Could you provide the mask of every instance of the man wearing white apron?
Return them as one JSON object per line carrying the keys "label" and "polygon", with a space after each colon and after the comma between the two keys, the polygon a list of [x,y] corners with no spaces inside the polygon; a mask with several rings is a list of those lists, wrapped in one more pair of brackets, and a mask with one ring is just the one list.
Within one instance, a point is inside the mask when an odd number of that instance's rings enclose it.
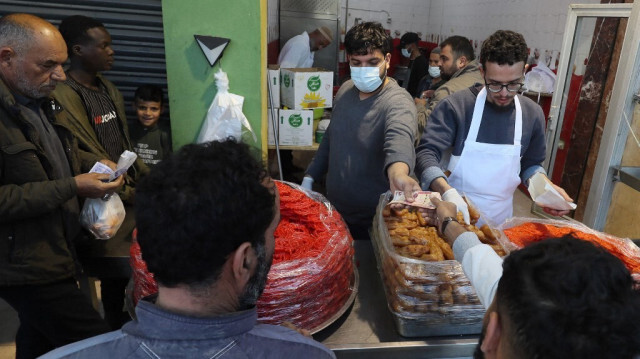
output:
{"label": "man wearing white apron", "polygon": [[[519,183],[526,183],[531,176],[537,172],[546,173],[541,165],[545,158],[544,115],[539,105],[527,98],[516,95],[522,84],[527,54],[527,46],[522,35],[511,31],[498,30],[483,43],[480,57],[481,71],[485,86],[479,84],[452,94],[436,106],[430,118],[417,150],[416,173],[420,179],[422,188],[441,192],[444,200],[455,203],[469,223],[468,207],[461,195],[465,195],[481,212],[489,224],[498,225],[512,216],[513,194]],[[439,165],[448,149],[452,154],[447,168],[451,173],[448,179]],[[555,215],[563,215],[569,212],[544,208],[546,212]],[[561,188],[553,185],[567,200],[571,200]]]}

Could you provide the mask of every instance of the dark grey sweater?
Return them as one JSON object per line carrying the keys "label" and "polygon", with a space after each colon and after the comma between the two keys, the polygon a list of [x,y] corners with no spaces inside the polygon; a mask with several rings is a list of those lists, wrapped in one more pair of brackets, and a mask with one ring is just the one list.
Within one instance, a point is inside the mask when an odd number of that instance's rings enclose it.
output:
{"label": "dark grey sweater", "polygon": [[387,167],[395,162],[405,162],[412,172],[415,161],[414,140],[417,132],[416,109],[412,99],[406,90],[398,86],[394,79],[390,80],[378,94],[364,100],[359,100],[359,92],[350,79],[341,87],[336,96],[330,124],[315,156],[306,172],[317,181],[326,173],[327,197],[348,223],[370,225],[380,195],[390,189],[386,171]]}
{"label": "dark grey sweater", "polygon": [[[445,176],[439,165],[443,152],[452,146],[452,155],[459,156],[462,152],[471,123],[476,97],[483,86],[479,84],[468,89],[459,91],[452,94],[439,103],[431,114],[424,133],[417,148],[416,173],[420,179],[422,188],[427,189],[433,180]],[[536,172],[545,172],[541,165],[545,158],[546,149],[544,133],[545,125],[544,115],[540,106],[528,98],[518,95],[522,109],[523,123],[521,143],[521,167],[520,176],[523,182]],[[515,104],[502,108],[486,102],[478,135],[477,141],[482,143],[503,144],[513,144],[515,121]]]}

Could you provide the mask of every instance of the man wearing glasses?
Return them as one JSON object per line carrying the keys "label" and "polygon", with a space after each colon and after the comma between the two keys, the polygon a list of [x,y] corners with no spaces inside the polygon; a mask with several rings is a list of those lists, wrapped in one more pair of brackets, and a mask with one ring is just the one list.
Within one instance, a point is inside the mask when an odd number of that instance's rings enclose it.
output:
{"label": "man wearing glasses", "polygon": [[[480,69],[484,82],[452,94],[439,103],[431,114],[425,131],[416,150],[417,154],[416,173],[419,177],[422,188],[440,192],[444,200],[455,203],[468,224],[469,220],[468,208],[460,193],[464,193],[480,210],[490,222],[497,225],[512,216],[513,193],[521,182],[526,184],[531,176],[537,172],[542,172],[549,181],[541,164],[545,158],[544,115],[539,105],[525,97],[517,95],[522,86],[528,48],[522,35],[511,31],[498,30],[483,43],[480,56]],[[543,208],[547,213],[560,216],[569,212]],[[560,187],[553,185],[567,200],[571,200]],[[451,172],[448,179],[442,169],[447,169]],[[450,161],[446,158],[451,150]]]}

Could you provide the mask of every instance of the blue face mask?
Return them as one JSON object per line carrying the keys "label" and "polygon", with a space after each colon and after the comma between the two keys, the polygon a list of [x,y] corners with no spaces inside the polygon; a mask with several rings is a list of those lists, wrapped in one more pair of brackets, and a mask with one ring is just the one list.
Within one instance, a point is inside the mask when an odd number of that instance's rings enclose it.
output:
{"label": "blue face mask", "polygon": [[402,48],[401,51],[402,55],[407,58],[409,58],[411,54],[408,49],[404,48]]}
{"label": "blue face mask", "polygon": [[434,78],[439,78],[440,76],[440,68],[437,66],[429,66],[428,68],[428,72],[431,77]]}
{"label": "blue face mask", "polygon": [[[379,67],[355,67],[351,66],[350,69],[351,74],[351,78],[355,85],[358,90],[364,93],[370,93],[376,90],[383,83],[383,79],[386,78],[386,69],[384,76],[381,77],[379,71]],[[386,61],[382,63],[386,65]]]}

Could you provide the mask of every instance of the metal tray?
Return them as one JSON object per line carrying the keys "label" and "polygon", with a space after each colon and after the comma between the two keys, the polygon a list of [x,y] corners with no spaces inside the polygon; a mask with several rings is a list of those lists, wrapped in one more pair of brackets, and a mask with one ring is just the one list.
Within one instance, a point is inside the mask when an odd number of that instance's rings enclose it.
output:
{"label": "metal tray", "polygon": [[325,329],[345,314],[349,307],[353,304],[356,297],[359,284],[359,275],[356,267],[354,262],[353,270],[353,274],[350,283],[350,287],[351,293],[350,295],[344,304],[335,314],[319,325],[309,331],[312,335],[317,333]]}
{"label": "metal tray", "polygon": [[[485,310],[480,304],[468,305],[454,302],[445,313],[430,312],[426,313],[412,313],[408,315],[396,312],[391,305],[394,293],[390,293],[390,289],[385,281],[384,265],[383,260],[385,256],[392,256],[396,254],[389,253],[382,241],[389,235],[381,215],[381,210],[389,202],[389,196],[382,194],[375,217],[371,235],[374,252],[378,268],[388,305],[388,309],[391,313],[398,333],[405,337],[445,336],[450,335],[473,335],[480,334],[482,327],[482,320]],[[445,261],[440,263],[451,262],[451,273],[457,276],[465,276],[460,266],[456,261]],[[408,262],[427,263],[422,261],[407,259]],[[472,286],[467,279],[468,287]]]}

